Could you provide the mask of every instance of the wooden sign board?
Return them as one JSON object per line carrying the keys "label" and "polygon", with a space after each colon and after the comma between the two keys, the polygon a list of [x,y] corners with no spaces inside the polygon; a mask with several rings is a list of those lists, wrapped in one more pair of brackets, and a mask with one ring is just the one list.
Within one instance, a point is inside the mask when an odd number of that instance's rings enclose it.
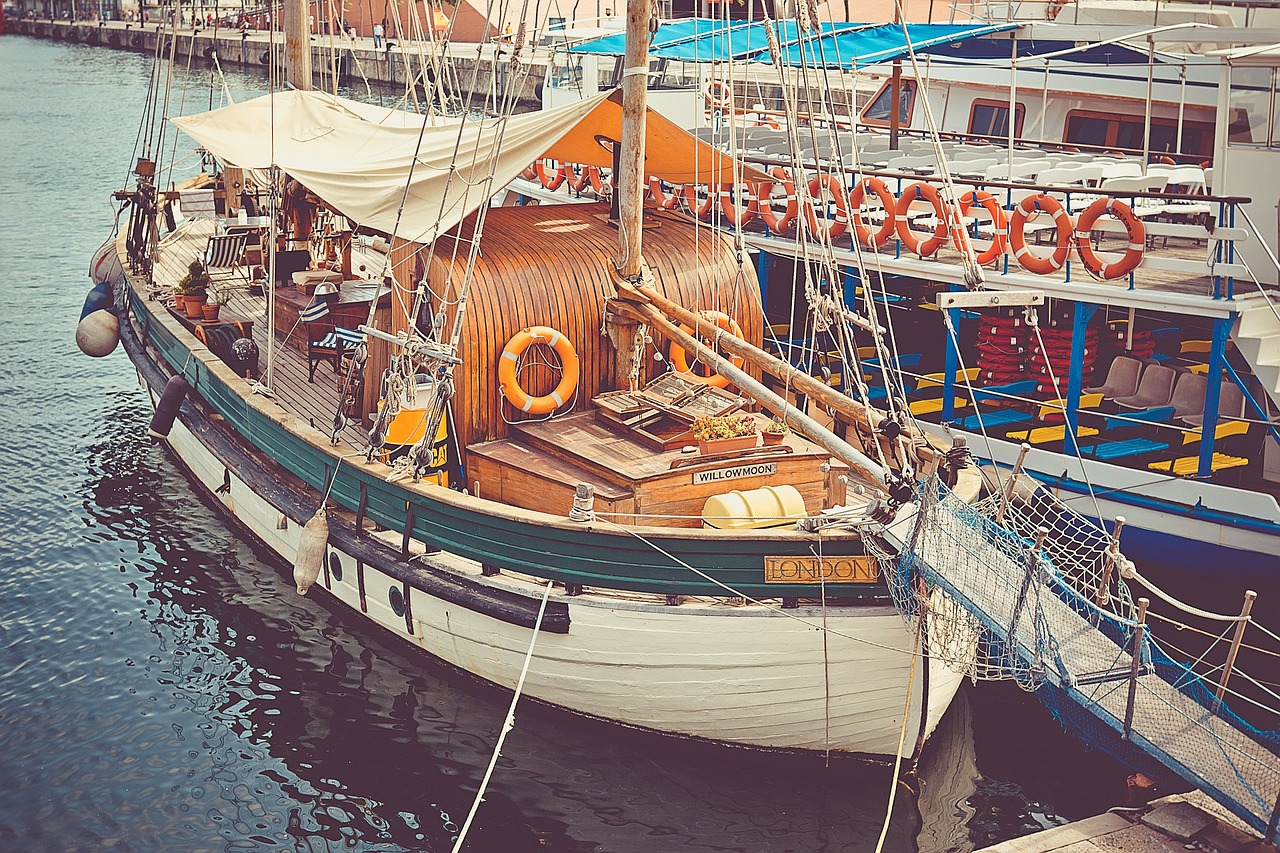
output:
{"label": "wooden sign board", "polygon": [[851,583],[868,584],[878,582],[878,568],[873,558],[865,555],[818,559],[814,556],[765,557],[765,583],[789,584]]}

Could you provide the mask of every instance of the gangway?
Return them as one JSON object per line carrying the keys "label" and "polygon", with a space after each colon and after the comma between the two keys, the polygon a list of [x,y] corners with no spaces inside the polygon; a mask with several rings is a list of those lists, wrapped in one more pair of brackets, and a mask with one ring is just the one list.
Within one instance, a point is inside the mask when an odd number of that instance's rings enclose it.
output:
{"label": "gangway", "polygon": [[[1229,709],[1222,691],[1189,666],[1171,659],[1145,629],[1145,605],[1134,607],[1119,573],[1125,562],[1110,534],[1064,507],[1045,491],[1020,481],[1016,500],[1010,485],[978,504],[965,504],[936,482],[923,484],[917,500],[883,528],[883,536],[899,555],[883,554],[880,567],[902,612],[913,614],[932,603],[928,636],[950,638],[933,644],[935,655],[954,648],[956,662],[970,661],[975,640],[984,651],[977,666],[1020,681],[1025,687],[1049,691],[1063,721],[1095,739],[1102,721],[1110,742],[1126,741],[1206,793],[1272,842],[1276,840],[1280,795],[1280,732],[1258,730]],[[931,590],[942,589],[955,603],[941,611]],[[969,654],[962,651],[967,632]]]}

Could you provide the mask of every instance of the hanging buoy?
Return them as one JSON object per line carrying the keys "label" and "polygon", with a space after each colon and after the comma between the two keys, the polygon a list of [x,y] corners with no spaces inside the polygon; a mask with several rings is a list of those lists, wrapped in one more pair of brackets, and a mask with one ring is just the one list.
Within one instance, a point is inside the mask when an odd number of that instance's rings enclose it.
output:
{"label": "hanging buoy", "polygon": [[159,401],[149,427],[149,431],[152,436],[158,438],[164,438],[168,437],[185,396],[190,390],[190,384],[180,375],[171,378],[167,383]]}
{"label": "hanging buoy", "polygon": [[120,323],[114,312],[111,288],[110,284],[103,282],[92,288],[86,299],[75,334],[77,346],[85,354],[91,357],[104,357],[114,350],[120,339]]}
{"label": "hanging buoy", "polygon": [[107,283],[113,283],[123,277],[123,271],[116,248],[116,239],[112,237],[105,241],[95,252],[92,257],[89,269],[89,275],[94,284]]}
{"label": "hanging buoy", "polygon": [[302,529],[294,563],[293,576],[298,594],[304,596],[316,581],[322,568],[328,541],[329,531],[325,510],[323,504]]}

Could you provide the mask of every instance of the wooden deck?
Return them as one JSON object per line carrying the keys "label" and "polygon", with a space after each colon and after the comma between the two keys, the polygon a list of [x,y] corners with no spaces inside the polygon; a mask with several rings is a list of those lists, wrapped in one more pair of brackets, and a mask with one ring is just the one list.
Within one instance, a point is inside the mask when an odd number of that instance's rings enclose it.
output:
{"label": "wooden deck", "polygon": [[[228,317],[253,321],[253,337],[260,350],[259,377],[282,406],[291,413],[305,419],[314,427],[325,432],[332,431],[342,389],[343,376],[335,374],[328,364],[317,366],[313,382],[307,382],[307,355],[292,346],[286,345],[282,335],[273,335],[267,309],[267,297],[250,295],[248,280],[226,283],[232,290],[232,297],[225,309]],[[213,220],[192,220],[163,241],[157,253],[154,279],[159,300],[171,303],[170,291],[173,285],[185,275],[189,262],[203,255],[209,237],[216,233]],[[338,433],[338,445],[355,452],[365,450],[368,444],[366,430],[358,423],[350,423]]]}

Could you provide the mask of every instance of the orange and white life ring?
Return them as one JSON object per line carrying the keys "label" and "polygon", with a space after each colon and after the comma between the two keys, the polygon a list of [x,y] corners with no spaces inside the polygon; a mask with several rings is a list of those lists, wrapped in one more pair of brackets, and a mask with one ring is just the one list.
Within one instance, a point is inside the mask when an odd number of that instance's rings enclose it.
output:
{"label": "orange and white life ring", "polygon": [[612,176],[606,177],[598,167],[591,166],[587,168],[588,178],[588,184],[593,192],[599,197],[605,194],[606,190],[612,191]]}
{"label": "orange and white life ring", "polygon": [[[516,333],[507,344],[501,354],[498,367],[498,377],[502,394],[510,404],[520,411],[532,414],[549,414],[562,406],[573,397],[579,381],[580,367],[578,356],[569,341],[555,329],[545,326],[530,326]],[[520,359],[528,348],[535,344],[543,344],[553,349],[559,357],[561,364],[561,378],[554,390],[545,396],[533,397],[523,390],[519,384],[517,370]]]}
{"label": "orange and white life ring", "polygon": [[[791,229],[798,211],[798,204],[795,197],[795,186],[788,171],[782,167],[776,165],[767,173],[776,180],[757,184],[756,191],[760,215],[767,228],[775,234],[785,234]],[[786,202],[785,210],[779,215],[773,205],[775,198],[773,191],[774,186],[781,186]]]}
{"label": "orange and white life ring", "polygon": [[780,126],[775,117],[767,113],[756,113],[756,127],[767,127],[774,130],[780,130]]}
{"label": "orange and white life ring", "polygon": [[[874,177],[867,177],[858,183],[851,192],[848,203],[849,215],[859,242],[868,248],[882,248],[896,229],[896,201],[884,182]],[[885,220],[877,231],[872,233],[869,226],[864,223],[861,214],[862,204],[868,191],[879,199],[886,214]]]}
{"label": "orange and white life ring", "polygon": [[[991,246],[977,256],[977,261],[981,264],[989,264],[1008,250],[1008,225],[1004,210],[992,194],[985,191],[973,190],[962,195],[959,201],[960,213],[962,217],[974,206],[981,206],[992,219],[994,234]],[[956,240],[957,251],[962,251],[960,241]]]}
{"label": "orange and white life ring", "polygon": [[559,189],[564,183],[566,179],[565,168],[557,166],[554,170],[548,169],[548,163],[553,161],[538,160],[533,166],[537,178],[545,189],[552,191]]}
{"label": "orange and white life ring", "polygon": [[732,90],[726,82],[713,80],[708,83],[705,93],[706,103],[714,110],[727,110],[732,106],[733,100]]}
{"label": "orange and white life ring", "polygon": [[[725,221],[732,226],[744,226],[755,219],[759,211],[759,202],[755,192],[755,185],[726,183],[719,186],[720,208]],[[739,206],[738,199],[745,200],[745,206]]]}
{"label": "orange and white life ring", "polygon": [[[804,209],[807,223],[811,231],[820,239],[828,239],[833,241],[843,235],[848,226],[848,213],[844,187],[842,181],[831,173],[819,173],[808,182],[808,191],[815,204],[806,204]],[[825,222],[819,220],[817,213],[819,204],[826,211],[829,203],[835,206],[834,217],[822,217]]]}
{"label": "orange and white life ring", "polygon": [[716,198],[715,193],[711,192],[706,185],[696,184],[686,184],[681,190],[680,195],[688,212],[697,218],[703,220],[708,220],[715,205]]}
{"label": "orange and white life ring", "polygon": [[[1146,241],[1144,225],[1128,205],[1123,202],[1104,197],[1093,202],[1078,218],[1075,230],[1076,249],[1083,265],[1092,276],[1101,280],[1113,280],[1126,276],[1140,265],[1143,259]],[[1114,216],[1124,226],[1128,235],[1128,244],[1124,257],[1113,263],[1103,262],[1093,250],[1091,242],[1091,231],[1097,220],[1106,213]]]}
{"label": "orange and white life ring", "polygon": [[1049,0],[1046,9],[1046,20],[1050,21],[1054,21],[1058,16],[1069,0]]}
{"label": "orange and white life ring", "polygon": [[589,183],[591,167],[572,163],[566,163],[562,168],[567,177],[570,188],[575,192],[580,193],[585,190]]}
{"label": "orange and white life ring", "polygon": [[[947,242],[949,230],[947,213],[938,190],[930,184],[923,182],[918,182],[908,186],[899,198],[896,205],[896,230],[899,238],[908,251],[921,257],[927,257],[935,253]],[[937,224],[932,235],[924,240],[918,239],[909,227],[908,211],[917,198],[929,201],[933,207]]]}
{"label": "orange and white life ring", "polygon": [[[1069,254],[1073,228],[1070,217],[1057,199],[1043,192],[1023,199],[1014,209],[1010,222],[1010,246],[1020,266],[1027,271],[1039,274],[1053,274],[1063,267]],[[1056,247],[1049,257],[1036,256],[1027,246],[1025,239],[1025,224],[1028,218],[1038,211],[1048,213],[1054,218],[1056,227]]]}
{"label": "orange and white life ring", "polygon": [[539,181],[538,173],[536,170],[536,164],[530,164],[521,172],[521,177],[528,181]]}
{"label": "orange and white life ring", "polygon": [[[687,378],[718,388],[725,388],[730,384],[729,380],[717,373],[704,377],[692,372],[684,348],[673,342],[670,348],[670,360],[674,369]],[[743,332],[739,324],[725,313],[717,311],[702,311],[700,316],[713,323],[721,330],[742,338]],[[739,368],[743,366],[745,360],[740,356],[732,354],[729,358],[730,363]],[[696,334],[695,330],[685,325],[681,325],[682,330],[691,335]]]}
{"label": "orange and white life ring", "polygon": [[672,210],[678,206],[680,198],[679,188],[672,188],[669,196],[665,191],[663,181],[656,177],[650,177],[648,185],[650,197],[660,207],[666,210]]}

